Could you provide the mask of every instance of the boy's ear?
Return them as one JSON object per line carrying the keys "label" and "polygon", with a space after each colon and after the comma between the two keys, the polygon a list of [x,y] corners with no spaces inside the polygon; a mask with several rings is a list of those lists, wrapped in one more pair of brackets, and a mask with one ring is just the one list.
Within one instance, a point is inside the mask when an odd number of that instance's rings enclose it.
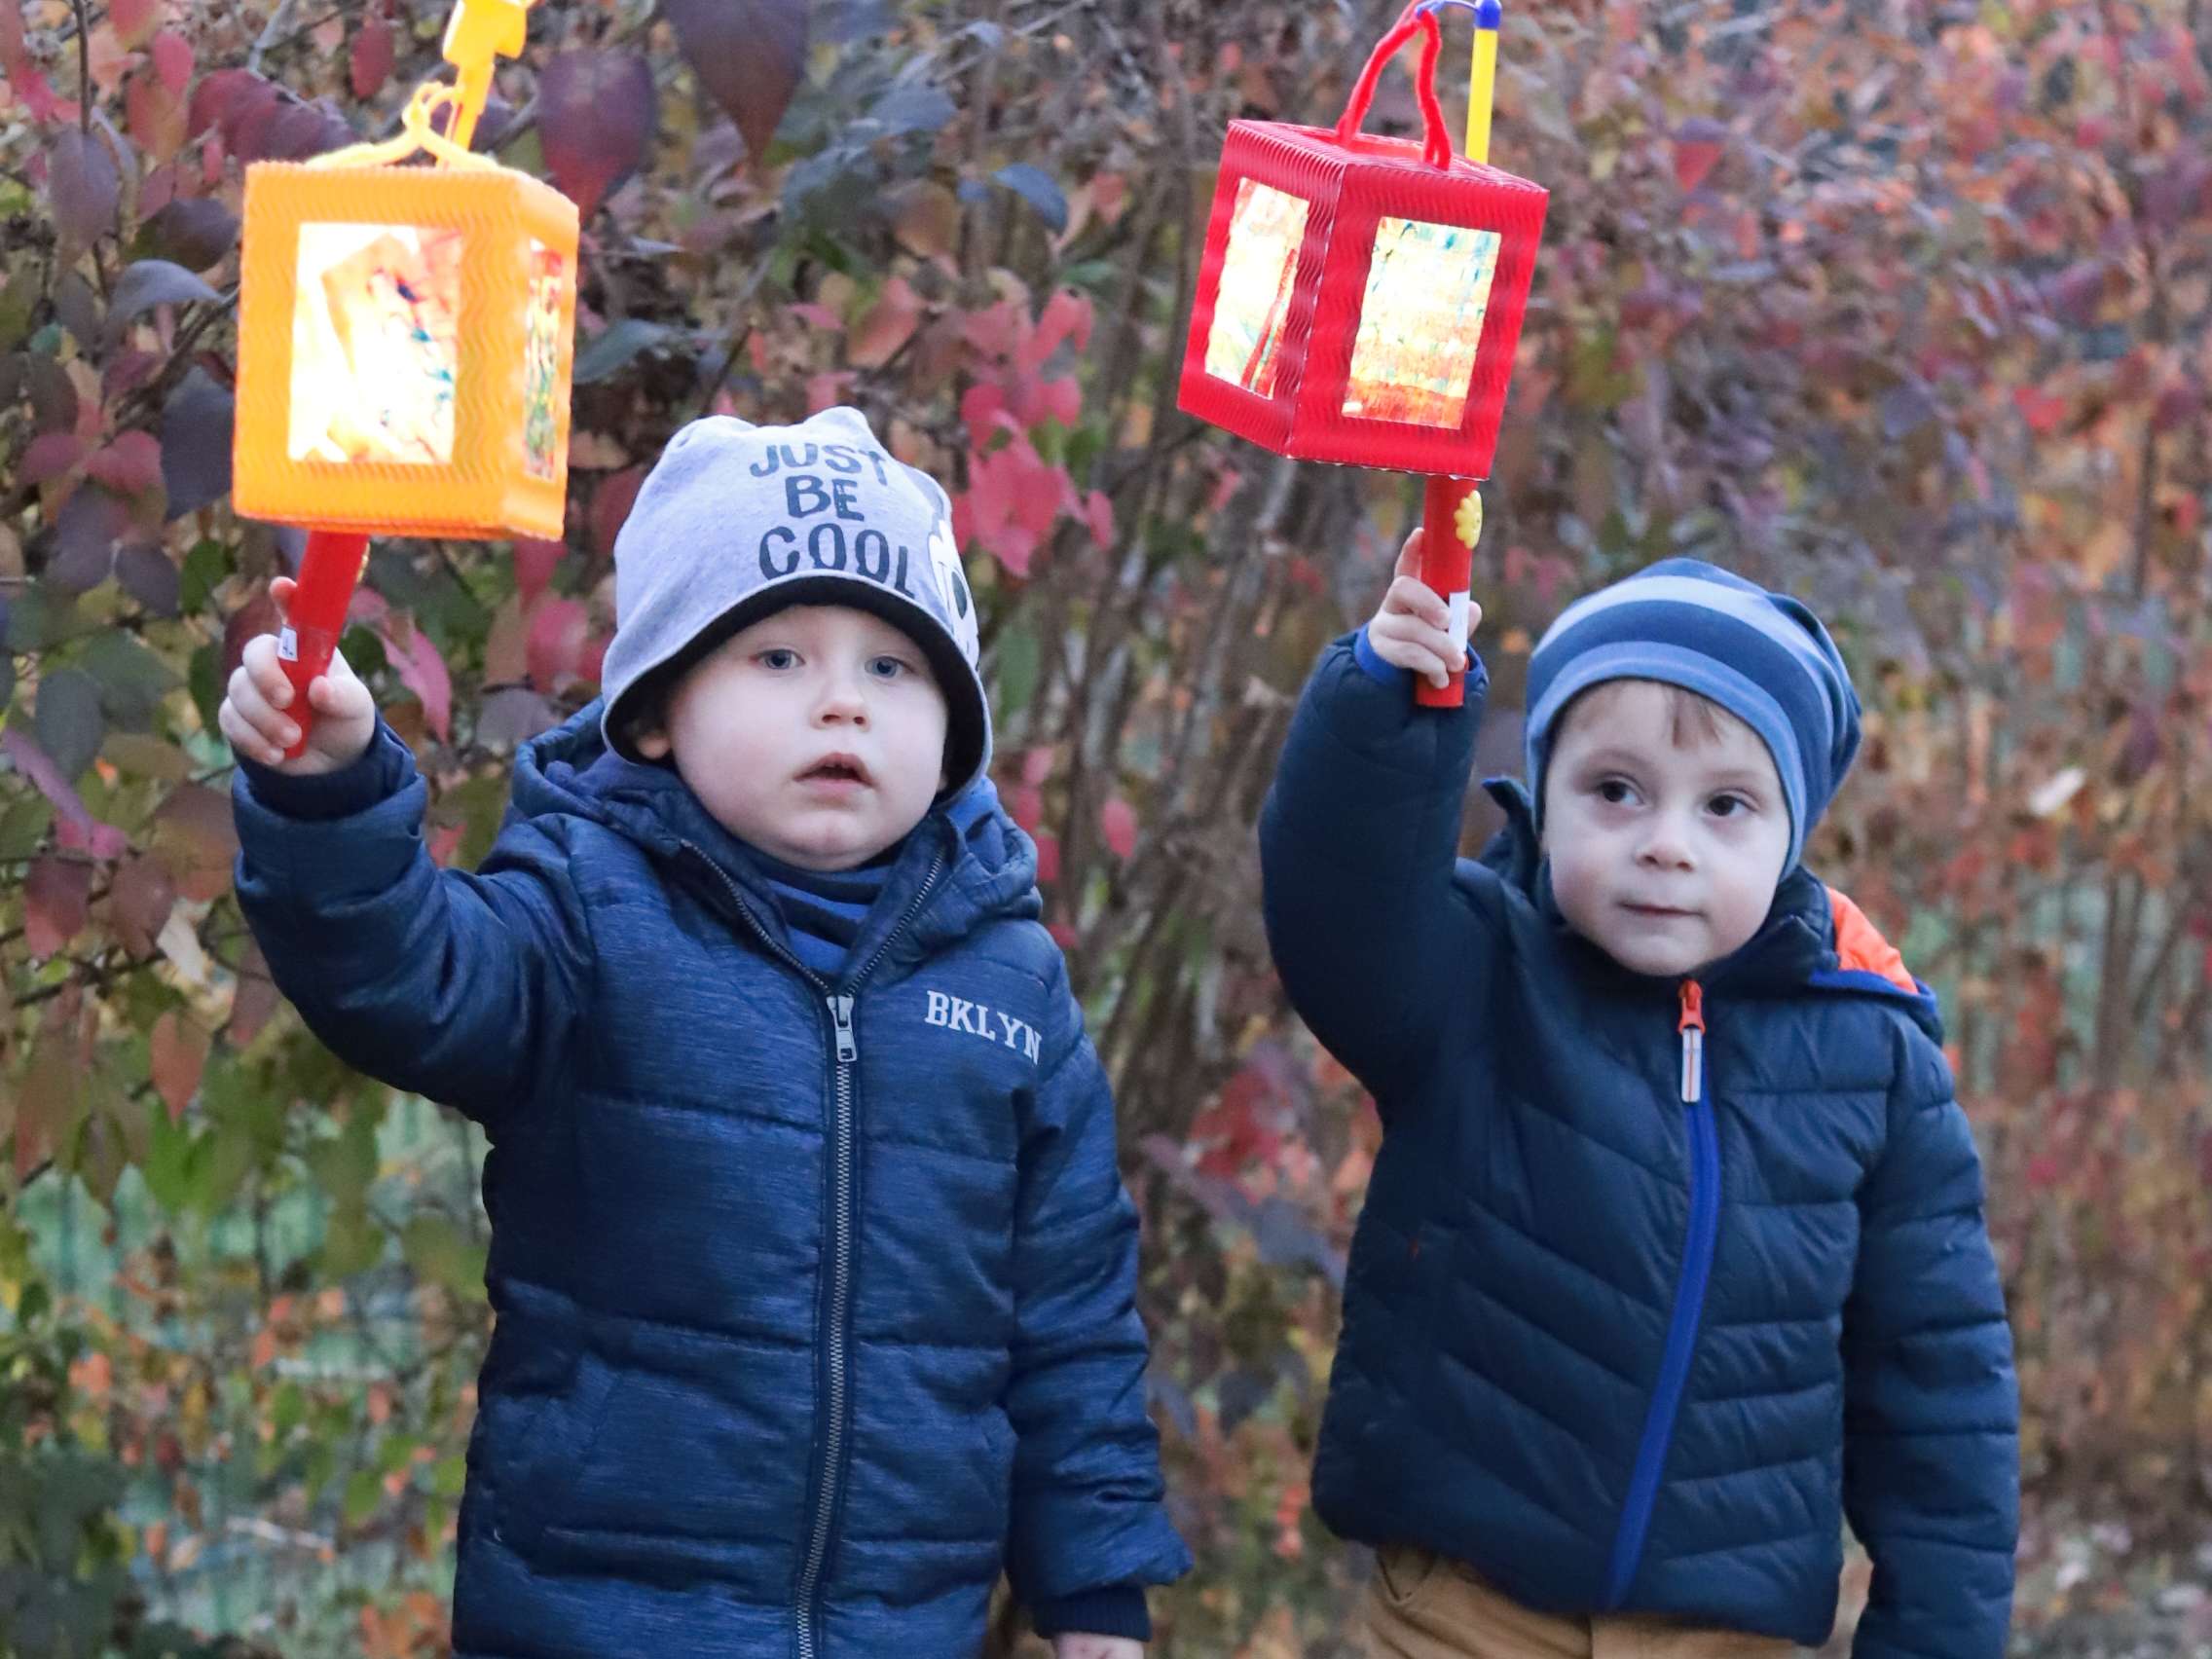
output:
{"label": "boy's ear", "polygon": [[657,727],[636,732],[632,740],[637,751],[647,759],[656,762],[666,758],[671,749],[671,742],[665,730]]}

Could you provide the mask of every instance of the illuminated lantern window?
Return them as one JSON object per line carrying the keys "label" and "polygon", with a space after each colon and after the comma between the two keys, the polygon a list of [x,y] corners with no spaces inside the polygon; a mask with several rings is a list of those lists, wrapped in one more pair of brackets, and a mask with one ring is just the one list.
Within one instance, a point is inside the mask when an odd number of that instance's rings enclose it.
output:
{"label": "illuminated lantern window", "polygon": [[[424,85],[408,103],[400,137],[296,164],[257,164],[247,168],[242,228],[233,504],[240,515],[305,526],[311,532],[277,645],[295,690],[301,753],[313,716],[306,692],[330,662],[374,534],[474,539],[563,536],[579,223],[575,205],[553,188],[467,149],[498,58],[522,52],[529,0],[459,0],[449,23],[443,53],[459,71],[456,86]],[[420,150],[437,165],[401,166]]]}
{"label": "illuminated lantern window", "polygon": [[[1433,86],[1439,38],[1432,10],[1412,8],[1376,50],[1335,129],[1244,120],[1231,124],[1222,160],[1180,386],[1180,407],[1279,453],[1307,460],[1482,478],[1491,465],[1549,195],[1538,185],[1453,154]],[[1425,32],[1419,88],[1426,131],[1422,142],[1369,135],[1359,130],[1385,61],[1417,32]]]}
{"label": "illuminated lantern window", "polygon": [[564,512],[577,221],[573,204],[549,186],[511,169],[259,164],[248,169],[243,236],[235,503],[245,516],[401,535],[471,537],[560,536]]}

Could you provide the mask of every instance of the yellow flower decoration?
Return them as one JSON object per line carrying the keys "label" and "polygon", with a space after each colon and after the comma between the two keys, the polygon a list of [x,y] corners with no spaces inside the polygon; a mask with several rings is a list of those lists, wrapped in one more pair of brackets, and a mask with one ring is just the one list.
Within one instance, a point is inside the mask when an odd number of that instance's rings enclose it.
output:
{"label": "yellow flower decoration", "polygon": [[1482,499],[1478,491],[1470,491],[1463,498],[1456,511],[1455,528],[1465,545],[1471,549],[1477,544],[1483,528],[1484,512]]}

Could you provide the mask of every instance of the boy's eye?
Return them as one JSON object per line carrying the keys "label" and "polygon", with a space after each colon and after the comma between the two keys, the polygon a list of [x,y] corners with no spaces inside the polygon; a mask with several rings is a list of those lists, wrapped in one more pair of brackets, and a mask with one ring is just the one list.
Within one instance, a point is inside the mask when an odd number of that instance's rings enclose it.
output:
{"label": "boy's eye", "polygon": [[1751,803],[1743,796],[1732,794],[1723,794],[1714,797],[1709,803],[1709,809],[1715,817],[1726,818],[1737,816],[1751,809]]}
{"label": "boy's eye", "polygon": [[772,671],[781,672],[796,666],[797,660],[796,653],[786,647],[769,647],[756,653],[755,660],[761,666]]}
{"label": "boy's eye", "polygon": [[906,672],[908,665],[899,657],[885,655],[872,658],[867,666],[868,672],[876,678],[887,680],[894,679]]}
{"label": "boy's eye", "polygon": [[1633,789],[1624,779],[1609,778],[1601,781],[1595,789],[1596,795],[1608,804],[1618,805],[1626,803],[1633,796]]}

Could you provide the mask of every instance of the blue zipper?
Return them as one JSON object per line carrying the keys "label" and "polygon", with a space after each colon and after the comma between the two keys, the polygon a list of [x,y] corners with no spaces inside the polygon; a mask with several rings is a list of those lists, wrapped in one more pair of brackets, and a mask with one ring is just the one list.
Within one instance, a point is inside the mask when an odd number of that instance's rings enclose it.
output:
{"label": "blue zipper", "polygon": [[1685,979],[1680,990],[1681,1073],[1679,1094],[1685,1110],[1690,1144],[1689,1211],[1686,1241],[1668,1336],[1616,1537],[1604,1604],[1608,1610],[1620,1606],[1638,1570],[1694,1351],[1715,1248],[1719,1204],[1719,1165],[1717,1140],[1705,1074],[1702,988],[1695,979]]}
{"label": "blue zipper", "polygon": [[793,1646],[797,1659],[815,1659],[819,1651],[824,1574],[836,1505],[850,1412],[847,1345],[855,1235],[855,1176],[857,1031],[854,1019],[857,993],[881,958],[920,911],[936,886],[943,862],[934,855],[921,883],[900,918],[857,971],[848,972],[835,991],[772,935],[725,870],[694,844],[682,844],[720,883],[739,915],[763,946],[804,979],[826,1006],[831,1020],[832,1133],[830,1144],[831,1212],[829,1310],[826,1321],[818,1316],[817,1333],[827,1369],[826,1429],[821,1478],[813,1493],[813,1524],[793,1600]]}

